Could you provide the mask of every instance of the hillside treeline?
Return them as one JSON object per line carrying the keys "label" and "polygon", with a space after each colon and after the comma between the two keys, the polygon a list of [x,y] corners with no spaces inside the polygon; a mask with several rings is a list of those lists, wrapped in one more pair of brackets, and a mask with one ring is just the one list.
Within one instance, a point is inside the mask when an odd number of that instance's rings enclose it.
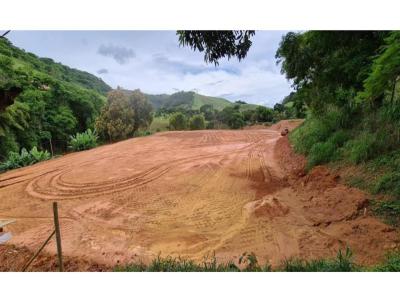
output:
{"label": "hillside treeline", "polygon": [[46,58],[39,58],[35,55],[24,51],[14,46],[3,37],[0,41],[0,161],[5,159],[10,151],[19,152],[22,147],[29,149],[36,147],[55,152],[66,150],[69,136],[92,127],[105,102],[105,92],[110,90],[109,86],[100,79],[88,73],[73,69]]}
{"label": "hillside treeline", "polygon": [[284,36],[276,53],[276,58],[282,65],[282,71],[293,83],[296,92],[292,95],[294,103],[307,105],[309,115],[304,124],[292,133],[291,138],[297,151],[308,156],[308,169],[321,163],[336,162],[361,165],[373,176],[367,186],[362,178],[355,181],[376,193],[388,193],[396,200],[384,205],[393,213],[400,214],[400,145],[400,96],[399,92],[400,60],[400,31],[311,31],[302,33],[289,33]]}

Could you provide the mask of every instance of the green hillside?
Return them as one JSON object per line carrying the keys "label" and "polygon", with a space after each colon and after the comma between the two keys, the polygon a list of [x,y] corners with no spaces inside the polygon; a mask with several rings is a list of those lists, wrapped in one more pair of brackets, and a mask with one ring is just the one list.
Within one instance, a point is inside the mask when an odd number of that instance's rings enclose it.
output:
{"label": "green hillside", "polygon": [[229,101],[225,99],[216,97],[211,97],[202,95],[195,93],[193,99],[192,109],[200,109],[201,106],[206,105],[206,104],[213,105],[214,109],[219,110],[219,111],[223,109],[228,106],[232,106],[233,104]]}
{"label": "green hillside", "polygon": [[10,151],[17,151],[21,148],[31,148],[36,146],[41,149],[66,150],[68,140],[70,135],[80,132],[93,127],[94,122],[105,102],[105,93],[112,89],[99,78],[86,72],[80,71],[55,62],[51,59],[45,58],[40,58],[33,54],[18,48],[5,38],[0,38],[0,160],[5,158]]}
{"label": "green hillside", "polygon": [[[181,91],[170,95],[166,94],[161,94],[157,95],[147,94],[146,95],[150,102],[156,110],[161,108],[168,109],[176,109],[180,108],[188,110],[198,110],[204,105],[212,105],[214,109],[220,111],[227,107],[236,105],[236,104],[226,99],[218,97],[214,97],[202,95],[191,91]],[[255,108],[259,105],[251,104],[240,104],[240,111],[256,109]],[[129,94],[132,91],[126,90],[124,91]]]}

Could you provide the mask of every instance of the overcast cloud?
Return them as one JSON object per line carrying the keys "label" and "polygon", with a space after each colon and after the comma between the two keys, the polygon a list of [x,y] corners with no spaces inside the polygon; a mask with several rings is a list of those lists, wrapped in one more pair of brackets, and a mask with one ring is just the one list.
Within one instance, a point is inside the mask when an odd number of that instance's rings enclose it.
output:
{"label": "overcast cloud", "polygon": [[178,90],[194,90],[205,95],[224,97],[232,101],[242,100],[247,102],[271,106],[290,93],[291,89],[290,85],[280,72],[280,67],[276,65],[274,56],[280,40],[284,32],[272,31],[257,31],[254,37],[252,46],[246,58],[239,63],[236,59],[226,60],[221,60],[219,66],[204,63],[202,54],[185,47],[179,47],[177,36],[174,31],[11,31],[8,37],[15,45],[43,57],[49,57],[68,66],[84,70],[101,77],[104,81],[114,88],[121,86],[128,89],[140,88],[143,92],[156,94],[165,93],[172,93]]}
{"label": "overcast cloud", "polygon": [[129,48],[116,46],[114,45],[100,45],[99,50],[98,48],[98,53],[104,56],[108,56],[114,58],[115,61],[120,64],[123,65],[129,62],[129,59],[135,57],[135,54],[133,50]]}

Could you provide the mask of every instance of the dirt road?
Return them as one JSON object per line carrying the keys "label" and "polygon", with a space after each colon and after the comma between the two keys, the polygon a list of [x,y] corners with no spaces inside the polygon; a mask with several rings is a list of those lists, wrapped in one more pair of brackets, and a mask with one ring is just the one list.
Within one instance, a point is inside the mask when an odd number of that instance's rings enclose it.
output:
{"label": "dirt road", "polygon": [[[301,172],[304,160],[292,153],[287,138],[281,138],[279,129],[283,126],[295,127],[299,122],[285,122],[267,129],[166,132],[146,137],[132,139],[86,151],[72,154],[0,175],[0,218],[15,218],[18,222],[9,227],[14,236],[10,244],[34,251],[52,230],[52,201],[59,201],[63,250],[66,256],[84,259],[111,266],[137,260],[148,260],[160,254],[186,257],[198,260],[214,253],[221,260],[236,259],[244,252],[254,252],[261,262],[269,262],[274,265],[289,257],[315,258],[335,255],[339,248],[349,245],[355,253],[357,262],[368,264],[378,261],[386,251],[398,247],[398,235],[396,231],[369,215],[367,196],[362,192],[339,185],[336,178],[323,168],[318,168],[305,177]],[[55,254],[55,244],[51,243],[46,249],[48,254]]]}

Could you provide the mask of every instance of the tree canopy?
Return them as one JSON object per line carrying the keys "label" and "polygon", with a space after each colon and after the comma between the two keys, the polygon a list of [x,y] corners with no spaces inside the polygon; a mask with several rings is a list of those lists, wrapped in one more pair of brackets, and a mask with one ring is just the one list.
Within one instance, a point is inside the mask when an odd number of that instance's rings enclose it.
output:
{"label": "tree canopy", "polygon": [[237,57],[239,61],[246,57],[248,51],[252,44],[251,38],[255,35],[255,31],[251,30],[214,31],[210,31],[182,30],[177,32],[179,39],[180,46],[188,46],[192,49],[197,51],[204,52],[204,58],[205,62],[217,65],[220,59],[226,57],[229,59],[232,57]]}

